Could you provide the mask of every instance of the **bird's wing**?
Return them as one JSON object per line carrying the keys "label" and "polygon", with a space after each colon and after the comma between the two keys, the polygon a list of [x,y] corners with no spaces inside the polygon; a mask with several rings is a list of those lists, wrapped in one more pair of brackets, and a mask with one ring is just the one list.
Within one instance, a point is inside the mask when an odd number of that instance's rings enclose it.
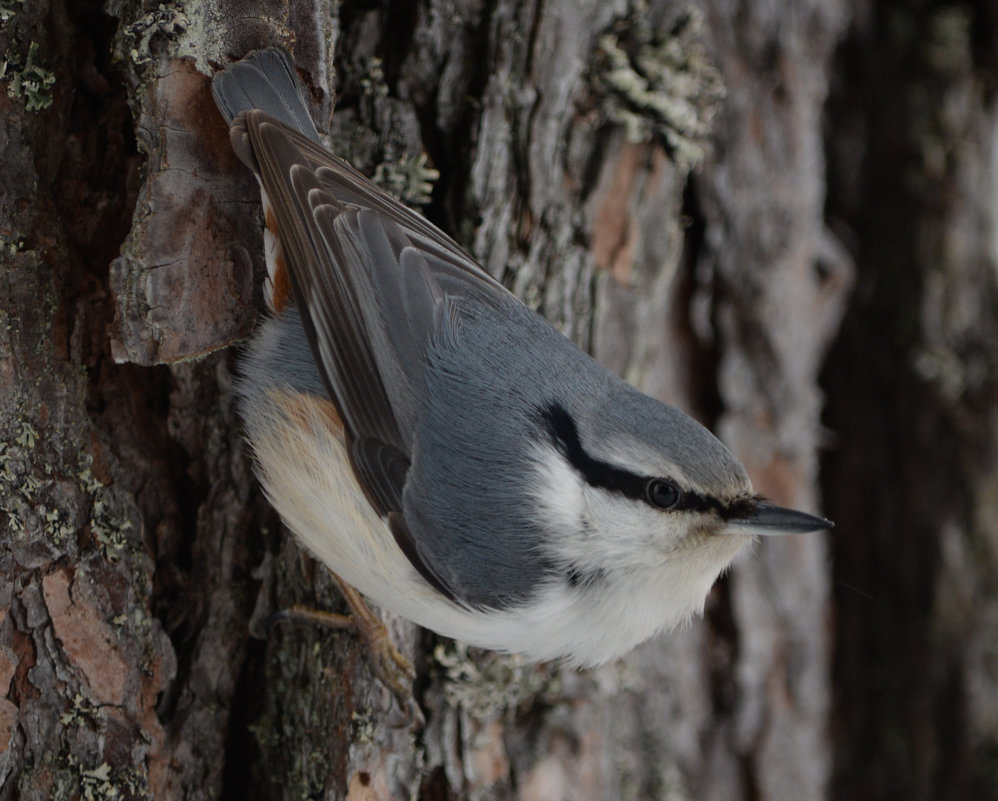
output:
{"label": "bird's wing", "polygon": [[450,239],[424,219],[399,203],[308,137],[291,129],[263,111],[250,110],[236,116],[230,132],[237,154],[256,171],[272,214],[294,294],[314,356],[349,434],[356,472],[380,513],[402,512],[401,494],[411,454],[412,433],[423,403],[423,368],[426,349],[448,307],[445,298],[467,298],[497,306],[508,302],[508,292]]}

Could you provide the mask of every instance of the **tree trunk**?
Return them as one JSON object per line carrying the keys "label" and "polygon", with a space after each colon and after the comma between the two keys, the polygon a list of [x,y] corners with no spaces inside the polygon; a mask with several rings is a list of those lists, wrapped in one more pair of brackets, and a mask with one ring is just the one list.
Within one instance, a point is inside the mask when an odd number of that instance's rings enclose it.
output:
{"label": "tree trunk", "polygon": [[842,81],[831,106],[841,137],[830,141],[830,214],[850,227],[859,267],[855,298],[824,377],[830,396],[828,422],[837,435],[825,475],[828,503],[849,537],[835,537],[836,610],[836,796],[863,801],[887,797],[984,800],[998,797],[998,417],[998,278],[996,256],[998,107],[995,92],[995,6],[991,4],[885,2],[858,18],[839,60]]}
{"label": "tree trunk", "polygon": [[[911,798],[993,798],[998,704],[995,694],[995,441],[994,100],[987,88],[993,16],[961,4],[918,16],[897,2],[664,0],[428,0],[376,3],[293,0],[174,2],[0,2],[2,72],[0,161],[0,799],[94,798],[765,799],[881,798],[902,787]],[[334,610],[343,605],[327,574],[297,548],[258,491],[232,402],[238,342],[251,331],[261,306],[262,247],[256,183],[235,159],[209,91],[213,70],[273,42],[290,47],[332,148],[450,232],[512,289],[618,374],[711,425],[746,463],[758,490],[780,503],[825,511],[840,524],[833,535],[765,541],[711,592],[704,620],[643,646],[621,662],[583,673],[465,648],[391,618],[393,638],[417,665],[416,696],[428,723],[418,730],[372,676],[355,636],[298,625],[266,629],[270,613],[296,602]],[[834,439],[821,429],[825,393]]]}

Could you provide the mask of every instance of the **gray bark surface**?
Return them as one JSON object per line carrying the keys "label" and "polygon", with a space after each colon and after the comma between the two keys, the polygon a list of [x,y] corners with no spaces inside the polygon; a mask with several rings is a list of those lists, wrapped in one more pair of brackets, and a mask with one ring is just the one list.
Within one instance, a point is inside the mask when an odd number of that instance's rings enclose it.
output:
{"label": "gray bark surface", "polygon": [[[378,3],[289,0],[1,2],[0,10],[0,392],[0,799],[650,799],[992,798],[998,793],[996,379],[994,12],[974,5],[939,4],[928,14],[885,1],[448,0]],[[250,50],[277,42],[293,49],[316,116],[335,150],[453,234],[492,272],[615,372],[712,426],[746,464],[758,490],[779,503],[825,512],[839,524],[832,535],[762,542],[710,594],[704,620],[645,645],[620,662],[583,673],[468,649],[391,618],[393,639],[414,660],[425,729],[414,727],[372,675],[354,635],[265,621],[294,602],[339,612],[344,607],[329,576],[295,546],[258,490],[232,403],[237,347],[261,312],[262,241],[255,181],[236,161],[209,92],[211,72]]]}

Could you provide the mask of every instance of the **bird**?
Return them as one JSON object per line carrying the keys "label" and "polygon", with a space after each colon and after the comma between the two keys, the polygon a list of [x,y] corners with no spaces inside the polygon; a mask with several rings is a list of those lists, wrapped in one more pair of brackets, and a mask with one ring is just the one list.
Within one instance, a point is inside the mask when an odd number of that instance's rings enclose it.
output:
{"label": "bird", "polygon": [[603,664],[702,613],[710,587],[744,547],[761,536],[808,533],[832,527],[825,518],[775,505],[757,494],[743,465],[711,432],[684,412],[638,391],[578,348],[541,315],[526,306],[445,233],[375,185],[325,147],[306,105],[293,59],[284,48],[269,46],[215,73],[211,87],[237,156],[256,176],[261,187],[269,312],[244,350],[236,390],[245,432],[264,493],[298,541],[339,579],[358,627],[380,644],[385,663],[412,675],[363,598],[439,634],[479,647],[582,668]]}

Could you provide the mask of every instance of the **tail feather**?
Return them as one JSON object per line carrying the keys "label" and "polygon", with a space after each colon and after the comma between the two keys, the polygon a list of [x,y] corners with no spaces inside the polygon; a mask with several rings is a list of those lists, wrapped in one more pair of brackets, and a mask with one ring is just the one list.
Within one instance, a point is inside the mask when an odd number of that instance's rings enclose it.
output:
{"label": "tail feather", "polygon": [[[259,110],[318,144],[320,140],[302,96],[291,57],[283,48],[271,47],[253,53],[215,75],[212,82],[213,95],[220,111],[230,125],[230,136],[235,154],[259,177],[260,169],[246,130],[245,116],[248,111]],[[292,300],[290,282],[278,228],[270,199],[260,184],[265,221],[264,240],[268,278],[263,287],[269,309],[280,313]]]}
{"label": "tail feather", "polygon": [[317,142],[321,140],[302,97],[291,56],[283,48],[271,47],[255,52],[214,76],[212,83],[213,94],[217,105],[229,124],[241,113],[253,109],[260,109],[280,122]]}

